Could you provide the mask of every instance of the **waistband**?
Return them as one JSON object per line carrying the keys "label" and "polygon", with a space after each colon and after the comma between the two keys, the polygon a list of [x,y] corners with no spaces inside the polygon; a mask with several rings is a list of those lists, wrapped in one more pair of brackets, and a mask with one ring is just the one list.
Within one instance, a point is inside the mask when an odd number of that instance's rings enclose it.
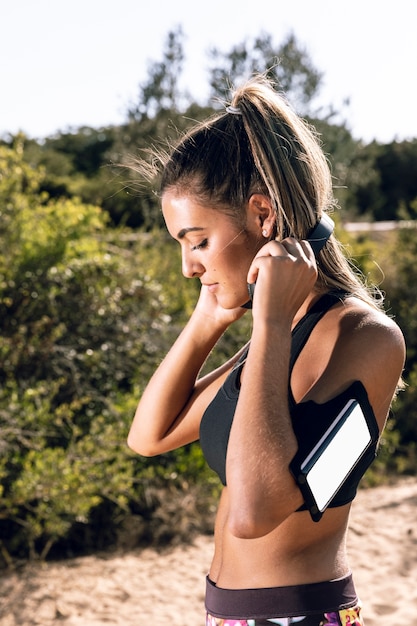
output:
{"label": "waistband", "polygon": [[206,576],[206,597],[205,602],[207,612],[215,617],[234,619],[270,619],[278,615],[284,617],[306,616],[314,613],[336,611],[353,607],[358,603],[358,599],[351,574],[347,576],[329,581],[299,585],[253,589],[226,589],[218,587]]}

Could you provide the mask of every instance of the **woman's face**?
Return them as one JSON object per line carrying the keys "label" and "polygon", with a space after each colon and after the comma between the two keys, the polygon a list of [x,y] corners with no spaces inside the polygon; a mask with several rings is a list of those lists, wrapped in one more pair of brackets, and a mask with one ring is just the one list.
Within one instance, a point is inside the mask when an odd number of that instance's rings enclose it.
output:
{"label": "woman's face", "polygon": [[230,217],[221,211],[200,205],[191,195],[179,195],[173,191],[166,191],[162,198],[162,212],[170,235],[180,243],[182,252],[182,272],[186,278],[198,277],[203,285],[207,286],[208,290],[215,295],[219,304],[226,309],[236,308],[246,303],[248,299],[247,282],[247,275],[251,262],[263,242],[254,220],[248,220],[243,230]]}

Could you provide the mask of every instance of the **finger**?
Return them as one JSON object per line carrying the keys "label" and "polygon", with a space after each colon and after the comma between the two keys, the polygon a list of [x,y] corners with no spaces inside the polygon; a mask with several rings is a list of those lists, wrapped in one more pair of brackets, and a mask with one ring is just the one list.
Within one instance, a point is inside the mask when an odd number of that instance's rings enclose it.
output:
{"label": "finger", "polygon": [[295,257],[300,257],[309,256],[309,246],[303,245],[307,242],[291,237],[288,237],[280,242],[279,243],[280,247],[285,251],[285,253],[289,254]]}
{"label": "finger", "polygon": [[261,257],[266,256],[285,256],[288,252],[285,243],[286,240],[281,241],[277,240],[272,240],[267,243],[260,249],[254,259]]}
{"label": "finger", "polygon": [[247,282],[250,284],[256,282],[260,270],[264,266],[268,259],[282,259],[289,258],[293,255],[283,246],[277,242],[270,242],[259,251],[253,260],[249,269],[247,277]]}
{"label": "finger", "polygon": [[[265,244],[257,253],[253,260],[248,272],[247,281],[250,284],[256,282],[257,277],[262,263],[262,259],[269,257],[285,257],[292,254],[290,249],[291,245],[289,242],[289,238],[282,241],[272,240]],[[298,240],[293,239],[295,245]],[[292,251],[296,252],[295,247]]]}
{"label": "finger", "polygon": [[280,242],[287,252],[288,253],[295,257],[300,257],[310,261],[315,258],[314,252],[310,243],[308,240],[299,240],[293,237],[289,237],[284,240]]}
{"label": "finger", "polygon": [[303,240],[299,242],[301,246],[305,255],[308,259],[315,259],[315,256],[314,251],[309,241],[307,240]]}

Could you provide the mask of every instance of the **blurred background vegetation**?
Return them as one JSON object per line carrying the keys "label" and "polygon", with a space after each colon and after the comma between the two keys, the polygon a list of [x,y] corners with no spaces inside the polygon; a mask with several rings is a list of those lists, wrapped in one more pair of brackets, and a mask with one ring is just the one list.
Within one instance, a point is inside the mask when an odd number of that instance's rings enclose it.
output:
{"label": "blurred background vegetation", "polygon": [[[335,216],[339,235],[360,269],[385,292],[387,310],[399,323],[407,340],[406,389],[395,402],[377,461],[365,479],[368,485],[416,471],[417,321],[417,242],[414,227],[417,211],[417,140],[368,145],[352,137],[342,112],[310,108],[323,79],[293,35],[276,47],[268,33],[237,45],[227,54],[211,51],[210,100],[204,105],[196,104],[191,96],[176,89],[184,60],[181,28],[168,33],[161,60],[151,64],[147,80],[139,86],[137,102],[127,106],[125,124],[103,128],[82,128],[37,140],[20,135],[2,137],[0,145],[0,568],[32,558],[63,557],[108,548],[130,549],[138,545],[179,542],[199,532],[211,532],[220,483],[204,462],[198,444],[149,460],[130,453],[125,442],[135,407],[148,378],[186,321],[198,296],[198,284],[181,278],[179,252],[164,230],[158,201],[150,184],[136,181],[133,174],[119,165],[153,145],[162,146],[191,124],[218,109],[228,97],[227,86],[256,71],[269,70],[298,111],[317,127],[330,159],[340,209]],[[214,367],[245,342],[250,334],[250,316],[246,316],[225,335],[209,362]],[[346,222],[378,223],[390,220],[396,228],[350,232]]]}

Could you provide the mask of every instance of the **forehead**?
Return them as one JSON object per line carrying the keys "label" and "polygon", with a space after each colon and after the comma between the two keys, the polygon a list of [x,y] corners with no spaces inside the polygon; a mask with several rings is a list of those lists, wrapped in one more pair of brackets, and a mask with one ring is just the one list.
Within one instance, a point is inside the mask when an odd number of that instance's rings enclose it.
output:
{"label": "forehead", "polygon": [[189,232],[194,232],[198,230],[205,230],[220,227],[226,227],[230,228],[233,222],[231,217],[218,209],[203,205],[196,200],[193,196],[169,191],[163,194],[162,199],[162,212],[168,229],[171,235],[176,238],[182,238]]}

